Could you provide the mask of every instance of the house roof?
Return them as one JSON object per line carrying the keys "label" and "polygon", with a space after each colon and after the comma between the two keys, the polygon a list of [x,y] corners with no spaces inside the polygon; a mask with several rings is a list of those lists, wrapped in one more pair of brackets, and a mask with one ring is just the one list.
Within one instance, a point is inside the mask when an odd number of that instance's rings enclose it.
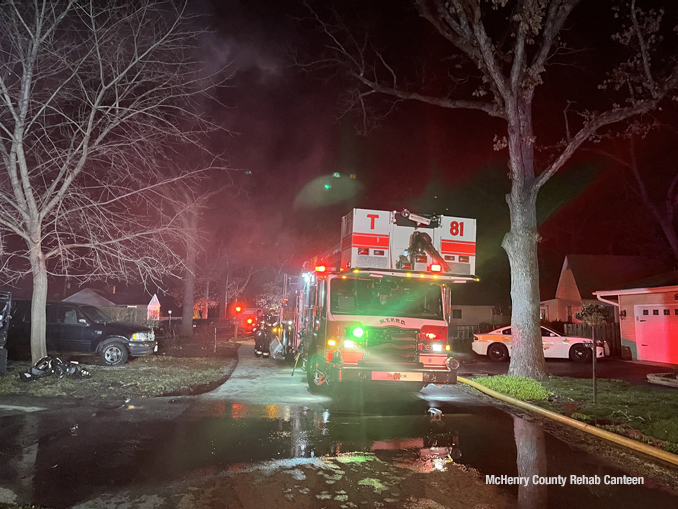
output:
{"label": "house roof", "polygon": [[566,255],[562,270],[571,269],[582,299],[594,299],[593,291],[622,288],[633,281],[649,277],[662,270],[661,265],[656,261],[647,257],[633,256],[601,255]]}
{"label": "house roof", "polygon": [[[106,290],[95,288],[85,288],[64,299],[63,302],[69,302],[90,304],[100,306],[147,306],[152,299],[152,295],[141,293],[119,292],[113,293]],[[86,302],[81,299],[89,299]],[[94,303],[98,300],[101,303]]]}
{"label": "house roof", "polygon": [[597,296],[603,296],[605,297],[617,295],[628,295],[648,293],[671,292],[678,292],[678,271],[671,271],[629,283],[617,289],[611,290],[600,290],[596,292]]}
{"label": "house roof", "polygon": [[108,307],[114,306],[116,304],[93,290],[93,289],[87,288],[77,292],[62,300],[62,302],[68,302],[82,304],[88,304],[90,305]]}
{"label": "house roof", "polygon": [[622,286],[620,289],[651,288],[670,286],[678,286],[678,271],[671,271],[632,282]]}

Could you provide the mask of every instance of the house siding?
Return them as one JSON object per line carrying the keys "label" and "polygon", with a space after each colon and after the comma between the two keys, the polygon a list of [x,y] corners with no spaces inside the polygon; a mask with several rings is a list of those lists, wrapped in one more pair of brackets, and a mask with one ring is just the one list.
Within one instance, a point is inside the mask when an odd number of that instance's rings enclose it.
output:
{"label": "house siding", "polygon": [[481,323],[485,323],[499,326],[507,324],[507,317],[510,322],[510,317],[503,315],[493,315],[493,306],[472,306],[456,305],[452,304],[450,310],[461,310],[461,318],[450,318],[450,325],[480,325]]}

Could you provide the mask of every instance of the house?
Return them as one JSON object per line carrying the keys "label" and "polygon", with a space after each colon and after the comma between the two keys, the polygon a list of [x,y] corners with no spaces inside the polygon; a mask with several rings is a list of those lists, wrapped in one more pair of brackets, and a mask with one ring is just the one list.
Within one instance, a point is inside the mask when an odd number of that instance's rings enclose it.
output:
{"label": "house", "polygon": [[508,292],[502,297],[501,288],[489,285],[485,282],[473,283],[451,285],[450,336],[459,339],[471,339],[473,333],[480,331],[489,331],[510,323],[509,298]]}
{"label": "house", "polygon": [[673,271],[624,285],[615,290],[598,290],[593,293],[600,302],[616,307],[619,318],[622,352],[623,357],[638,360],[661,362],[678,365],[678,271]]}
{"label": "house", "polygon": [[109,311],[109,315],[117,320],[126,321],[131,321],[135,323],[146,320],[160,320],[160,303],[156,294],[149,298],[149,295],[133,295],[123,292],[116,292],[114,286],[112,292],[99,289],[86,288],[79,291],[62,300],[62,302],[68,302],[91,305],[103,308]]}
{"label": "house", "polygon": [[[593,292],[602,288],[619,288],[626,284],[652,275],[662,271],[661,264],[649,258],[638,256],[594,255],[567,255],[564,260],[555,292],[555,297],[540,301],[540,313],[541,319],[546,321],[577,322],[573,314],[580,310],[583,304],[591,303],[600,304]],[[615,313],[615,321],[619,320]]]}

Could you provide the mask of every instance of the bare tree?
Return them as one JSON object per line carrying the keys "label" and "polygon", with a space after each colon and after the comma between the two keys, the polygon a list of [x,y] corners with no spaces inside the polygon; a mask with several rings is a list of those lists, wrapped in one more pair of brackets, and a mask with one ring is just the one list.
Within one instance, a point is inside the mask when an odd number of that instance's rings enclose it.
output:
{"label": "bare tree", "polygon": [[169,248],[168,237],[179,232],[175,218],[165,214],[156,195],[160,186],[185,178],[186,172],[166,177],[159,169],[167,146],[195,145],[209,126],[200,119],[196,98],[205,93],[207,80],[200,78],[196,66],[196,32],[185,12],[186,5],[151,0],[107,2],[32,0],[18,2],[10,0],[0,3],[0,152],[2,159],[0,206],[0,228],[8,255],[27,260],[28,264],[9,260],[3,275],[31,274],[33,282],[31,346],[33,361],[45,355],[46,300],[49,274],[66,274],[89,278],[160,278],[182,262]]}
{"label": "bare tree", "polygon": [[427,94],[426,79],[419,86],[401,74],[402,64],[372,43],[367,35],[363,36],[350,29],[340,18],[311,10],[314,23],[320,28],[326,42],[324,55],[309,65],[337,69],[354,84],[347,98],[349,107],[362,113],[361,130],[369,130],[375,117],[374,98],[391,98],[393,103],[404,100],[415,101],[444,108],[474,110],[503,121],[506,132],[495,137],[495,149],[508,148],[508,161],[511,190],[506,199],[510,214],[510,229],[501,243],[508,255],[511,271],[513,349],[509,373],[541,379],[547,374],[539,328],[539,295],[537,249],[538,237],[536,203],[539,190],[571,157],[582,144],[604,127],[653,109],[678,84],[678,70],[675,59],[652,58],[672,35],[670,25],[666,34],[660,34],[664,10],[640,9],[635,0],[624,2],[616,14],[623,24],[613,38],[626,55],[601,86],[609,89],[609,104],[600,103],[601,111],[584,111],[571,123],[559,148],[545,164],[537,165],[535,158],[536,135],[533,122],[534,95],[544,80],[546,67],[550,59],[569,49],[560,41],[561,31],[579,0],[413,0],[418,12],[450,46],[446,92],[436,95]]}
{"label": "bare tree", "polygon": [[652,189],[648,187],[644,174],[652,174],[651,168],[645,168],[642,159],[642,153],[639,161],[638,141],[644,140],[649,136],[651,131],[661,129],[662,125],[656,120],[648,122],[631,122],[623,132],[610,134],[612,139],[617,142],[612,145],[613,151],[601,148],[590,149],[591,152],[605,156],[616,163],[624,169],[630,172],[633,180],[632,189],[660,228],[664,237],[669,245],[674,261],[678,262],[678,232],[676,228],[676,217],[678,210],[678,171],[668,170],[662,174],[673,175],[667,187],[664,181],[664,195],[658,199]]}

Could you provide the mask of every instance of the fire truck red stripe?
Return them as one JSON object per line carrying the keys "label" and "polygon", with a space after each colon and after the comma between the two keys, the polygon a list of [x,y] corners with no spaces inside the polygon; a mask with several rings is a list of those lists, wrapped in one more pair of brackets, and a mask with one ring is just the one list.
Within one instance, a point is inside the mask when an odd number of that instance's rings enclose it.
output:
{"label": "fire truck red stripe", "polygon": [[441,254],[451,254],[472,255],[476,255],[476,243],[472,242],[457,241],[445,240],[441,240]]}
{"label": "fire truck red stripe", "polygon": [[352,246],[355,247],[382,248],[388,249],[389,245],[389,235],[363,234],[354,233],[352,239]]}

